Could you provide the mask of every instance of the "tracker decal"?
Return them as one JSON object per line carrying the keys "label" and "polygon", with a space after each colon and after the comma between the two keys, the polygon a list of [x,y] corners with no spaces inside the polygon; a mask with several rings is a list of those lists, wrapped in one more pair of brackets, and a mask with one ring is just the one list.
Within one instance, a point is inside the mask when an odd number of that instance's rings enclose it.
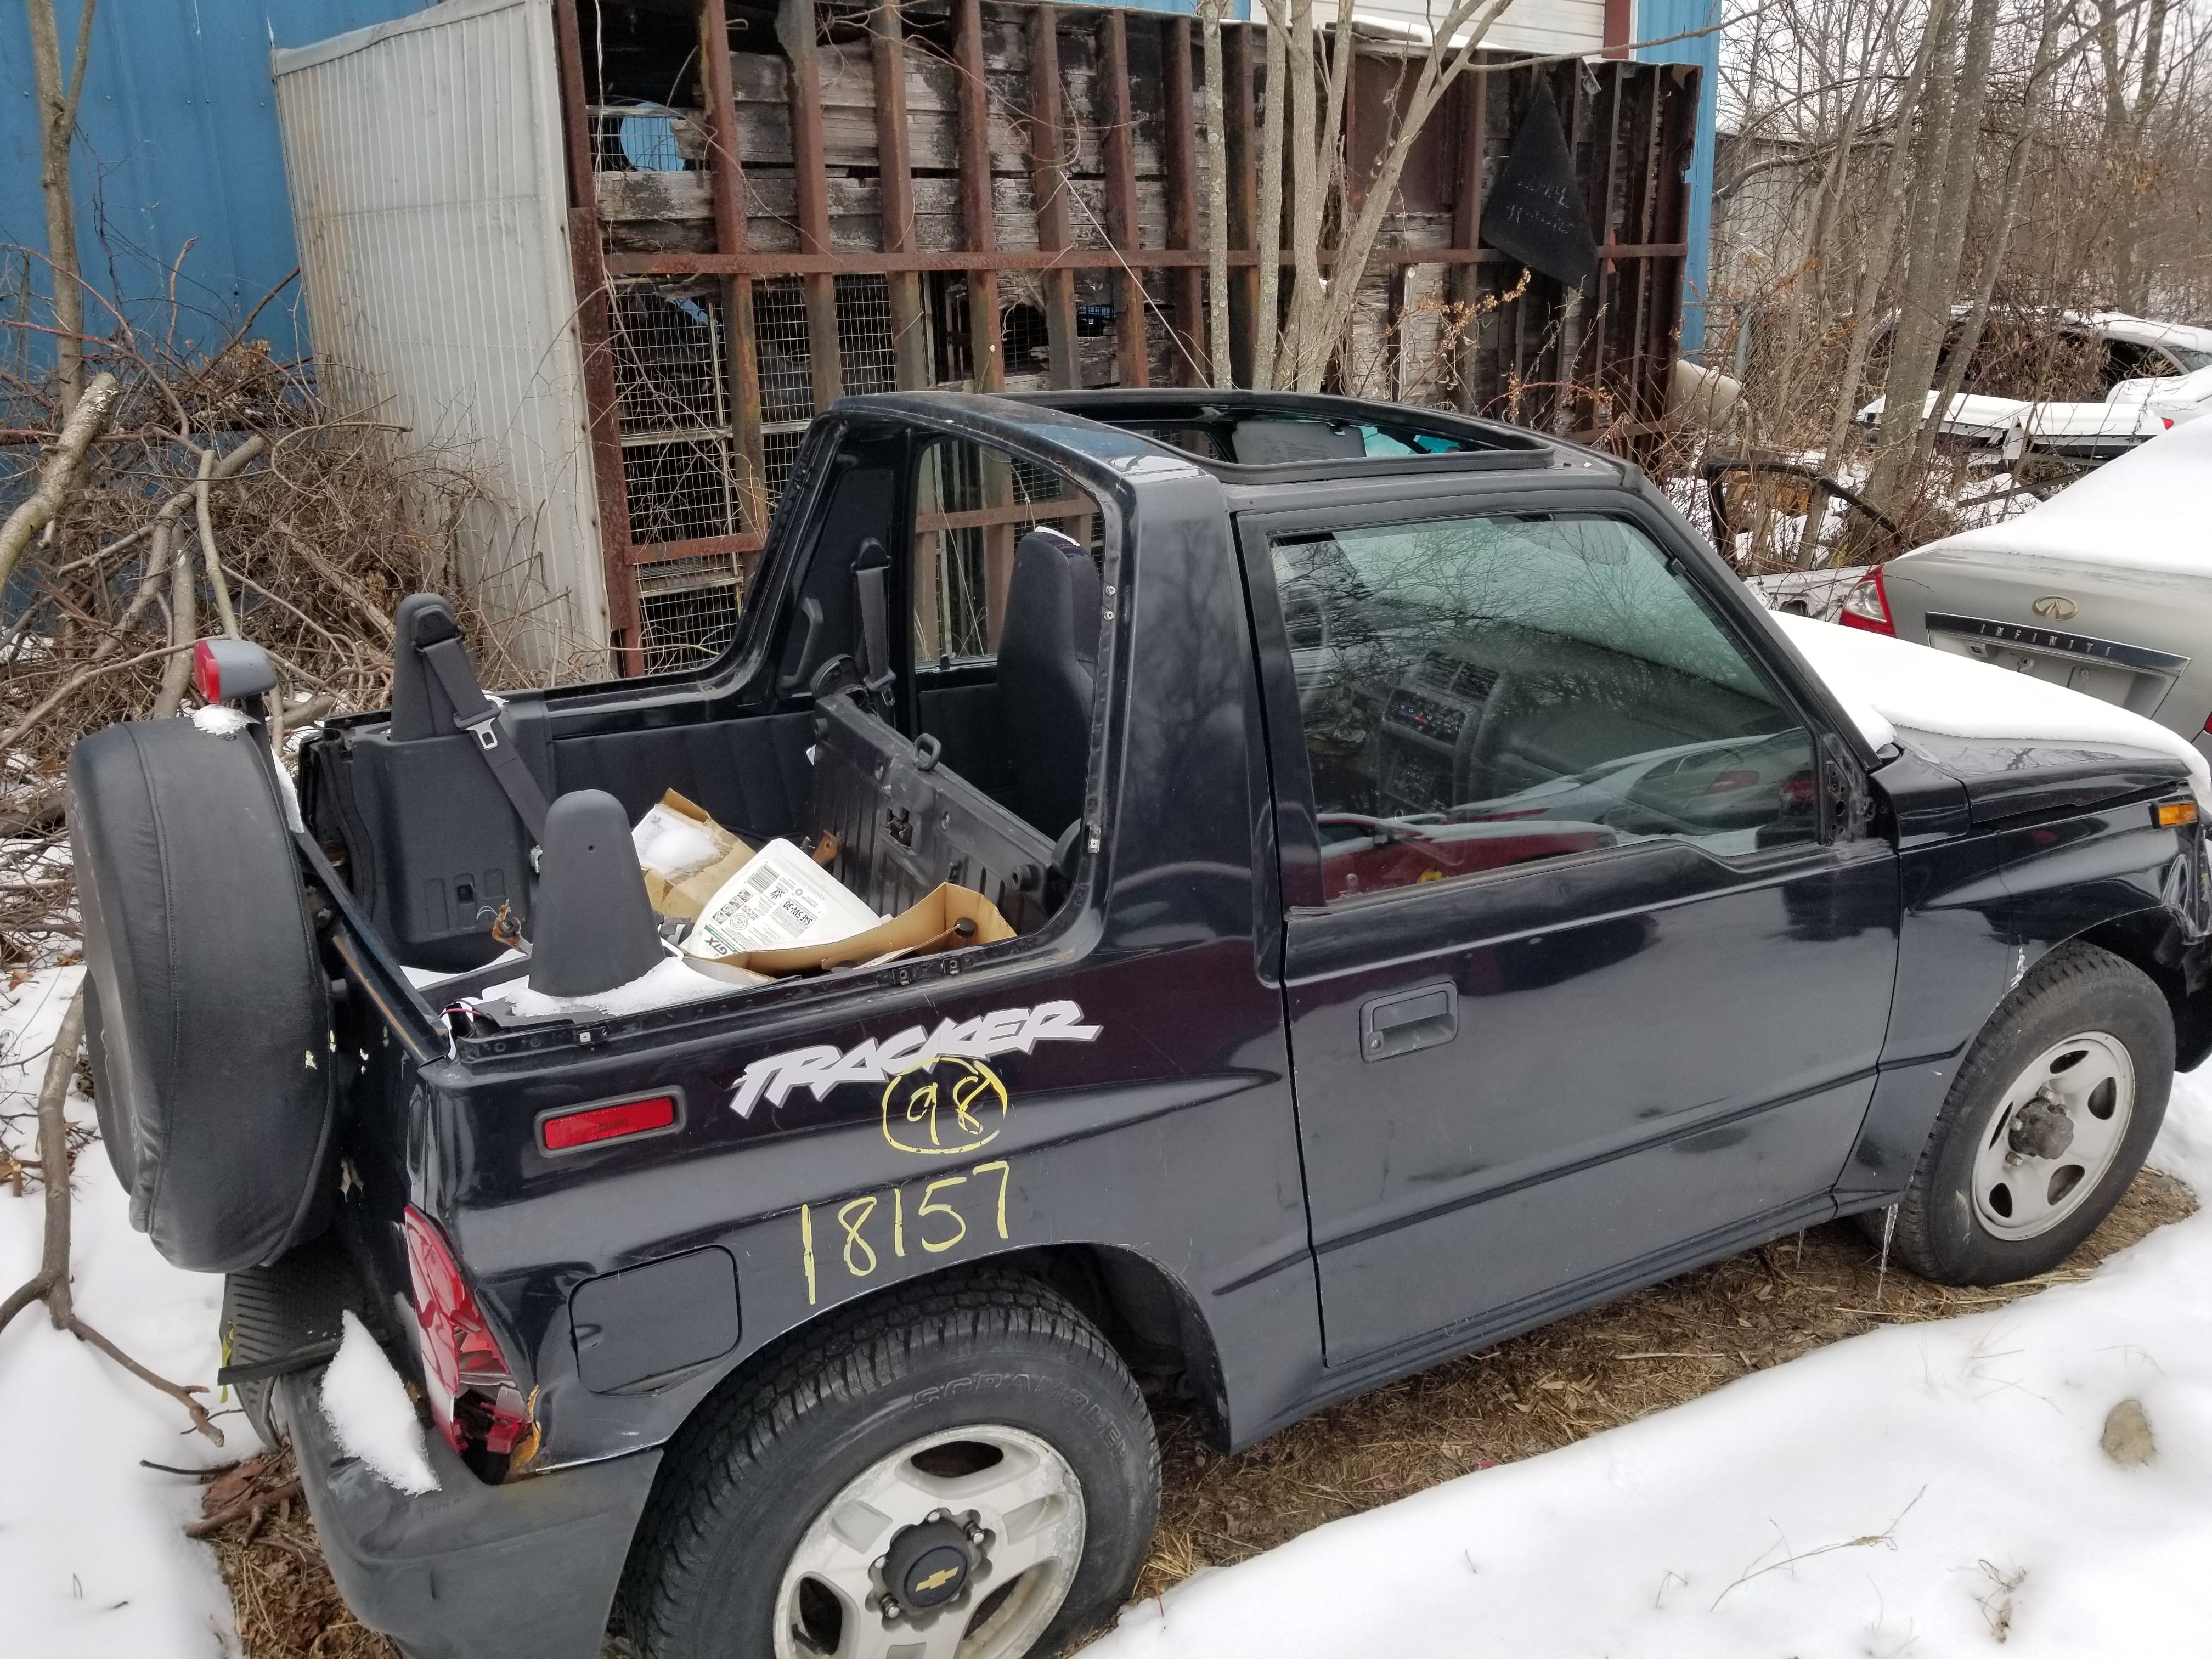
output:
{"label": "tracker decal", "polygon": [[751,1062],[738,1079],[729,1105],[741,1117],[749,1117],[764,1097],[771,1106],[781,1105],[793,1091],[804,1087],[820,1101],[836,1088],[850,1084],[881,1085],[949,1060],[985,1060],[1007,1053],[1030,1054],[1039,1042],[1095,1042],[1103,1028],[1085,1023],[1081,1007],[1073,1000],[1056,1000],[1029,1007],[1000,1009],[964,1021],[940,1020],[934,1030],[917,1024],[885,1039],[866,1038],[848,1050],[825,1044],[792,1049]]}

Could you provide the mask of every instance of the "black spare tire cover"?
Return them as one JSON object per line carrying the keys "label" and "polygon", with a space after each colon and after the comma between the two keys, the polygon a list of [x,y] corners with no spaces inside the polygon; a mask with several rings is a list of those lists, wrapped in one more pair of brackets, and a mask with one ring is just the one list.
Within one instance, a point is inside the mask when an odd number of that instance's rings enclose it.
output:
{"label": "black spare tire cover", "polygon": [[202,731],[186,719],[117,725],[80,741],[70,759],[70,829],[89,978],[88,1030],[100,1119],[112,1164],[131,1197],[131,1218],[169,1262],[188,1269],[225,1273],[274,1261],[320,1218],[318,1193],[331,1148],[333,1060],[328,994],[272,759],[256,727],[227,738]]}

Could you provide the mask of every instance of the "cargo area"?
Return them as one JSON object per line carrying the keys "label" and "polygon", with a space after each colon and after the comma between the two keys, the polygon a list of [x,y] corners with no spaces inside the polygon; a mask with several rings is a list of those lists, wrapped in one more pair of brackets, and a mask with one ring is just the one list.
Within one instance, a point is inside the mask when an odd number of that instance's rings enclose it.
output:
{"label": "cargo area", "polygon": [[[459,720],[476,688],[453,692],[433,647],[456,629],[441,602],[418,596],[404,605],[392,710],[337,723],[302,756],[302,803],[310,830],[390,951],[434,1003],[530,974],[538,904],[556,872],[550,839],[532,871],[533,834],[496,762],[519,763],[548,802],[602,791],[633,827],[676,801],[726,848],[821,872],[880,922],[915,912],[942,887],[964,908],[933,950],[1035,933],[1055,914],[1074,872],[1088,773],[1105,517],[1096,501],[1050,469],[972,443],[903,433],[827,439],[802,486],[811,499],[783,602],[720,676],[502,695],[476,736]],[[664,940],[694,954],[704,890],[641,862]],[[708,866],[734,876],[743,858]]]}

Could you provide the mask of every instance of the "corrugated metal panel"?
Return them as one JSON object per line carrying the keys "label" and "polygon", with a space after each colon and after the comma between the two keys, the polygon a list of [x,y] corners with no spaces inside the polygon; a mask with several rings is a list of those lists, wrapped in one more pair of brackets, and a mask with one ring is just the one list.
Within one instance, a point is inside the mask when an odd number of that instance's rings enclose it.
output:
{"label": "corrugated metal panel", "polygon": [[452,0],[430,12],[274,57],[276,92],[307,306],[325,385],[349,405],[404,426],[416,442],[456,444],[495,496],[471,505],[467,521],[471,578],[497,608],[532,618],[523,651],[535,669],[604,672],[608,621],[574,317],[576,301],[566,235],[557,81],[550,0]]}
{"label": "corrugated metal panel", "polygon": [[[287,46],[382,21],[420,9],[424,0],[198,0],[187,3],[109,3],[97,9],[86,74],[74,168],[81,259],[88,279],[137,324],[160,337],[169,334],[167,295],[172,265],[190,242],[177,276],[182,317],[175,335],[180,348],[218,343],[295,264],[267,61],[272,38]],[[37,128],[24,7],[0,3],[0,86],[15,89],[0,106],[0,240],[45,248]],[[304,352],[289,292],[259,314],[254,330],[287,357]],[[81,0],[56,0],[64,58],[73,52]],[[93,307],[94,330],[104,331],[100,307]]]}
{"label": "corrugated metal panel", "polygon": [[1635,38],[1658,41],[1679,34],[1688,37],[1640,50],[1636,55],[1645,61],[1696,64],[1703,70],[1692,160],[1689,173],[1688,253],[1680,343],[1684,352],[1694,355],[1702,352],[1706,327],[1719,70],[1719,0],[1638,0]]}

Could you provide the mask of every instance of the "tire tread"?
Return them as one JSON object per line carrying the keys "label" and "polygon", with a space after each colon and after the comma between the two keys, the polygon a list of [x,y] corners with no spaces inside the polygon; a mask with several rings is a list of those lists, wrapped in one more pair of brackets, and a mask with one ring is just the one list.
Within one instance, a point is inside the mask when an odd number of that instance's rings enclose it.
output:
{"label": "tire tread", "polygon": [[[721,1511],[762,1468],[773,1448],[820,1411],[855,1405],[917,1367],[933,1351],[970,1344],[985,1346],[1026,1338],[1055,1345],[1081,1358],[1124,1392],[1123,1406],[1139,1420],[1149,1421],[1142,1395],[1121,1360],[1094,1324],[1062,1296],[1033,1277],[1002,1268],[979,1268],[890,1290],[848,1314],[805,1328],[744,1382],[709,1397],[672,1441],[663,1461],[661,1480],[640,1524],[617,1602],[619,1623],[645,1659],[655,1659],[675,1644],[678,1598],[709,1568]],[[1145,1435],[1146,1492],[1157,1495],[1160,1478],[1157,1439]],[[1141,1517],[1147,1534],[1153,1517]]]}

